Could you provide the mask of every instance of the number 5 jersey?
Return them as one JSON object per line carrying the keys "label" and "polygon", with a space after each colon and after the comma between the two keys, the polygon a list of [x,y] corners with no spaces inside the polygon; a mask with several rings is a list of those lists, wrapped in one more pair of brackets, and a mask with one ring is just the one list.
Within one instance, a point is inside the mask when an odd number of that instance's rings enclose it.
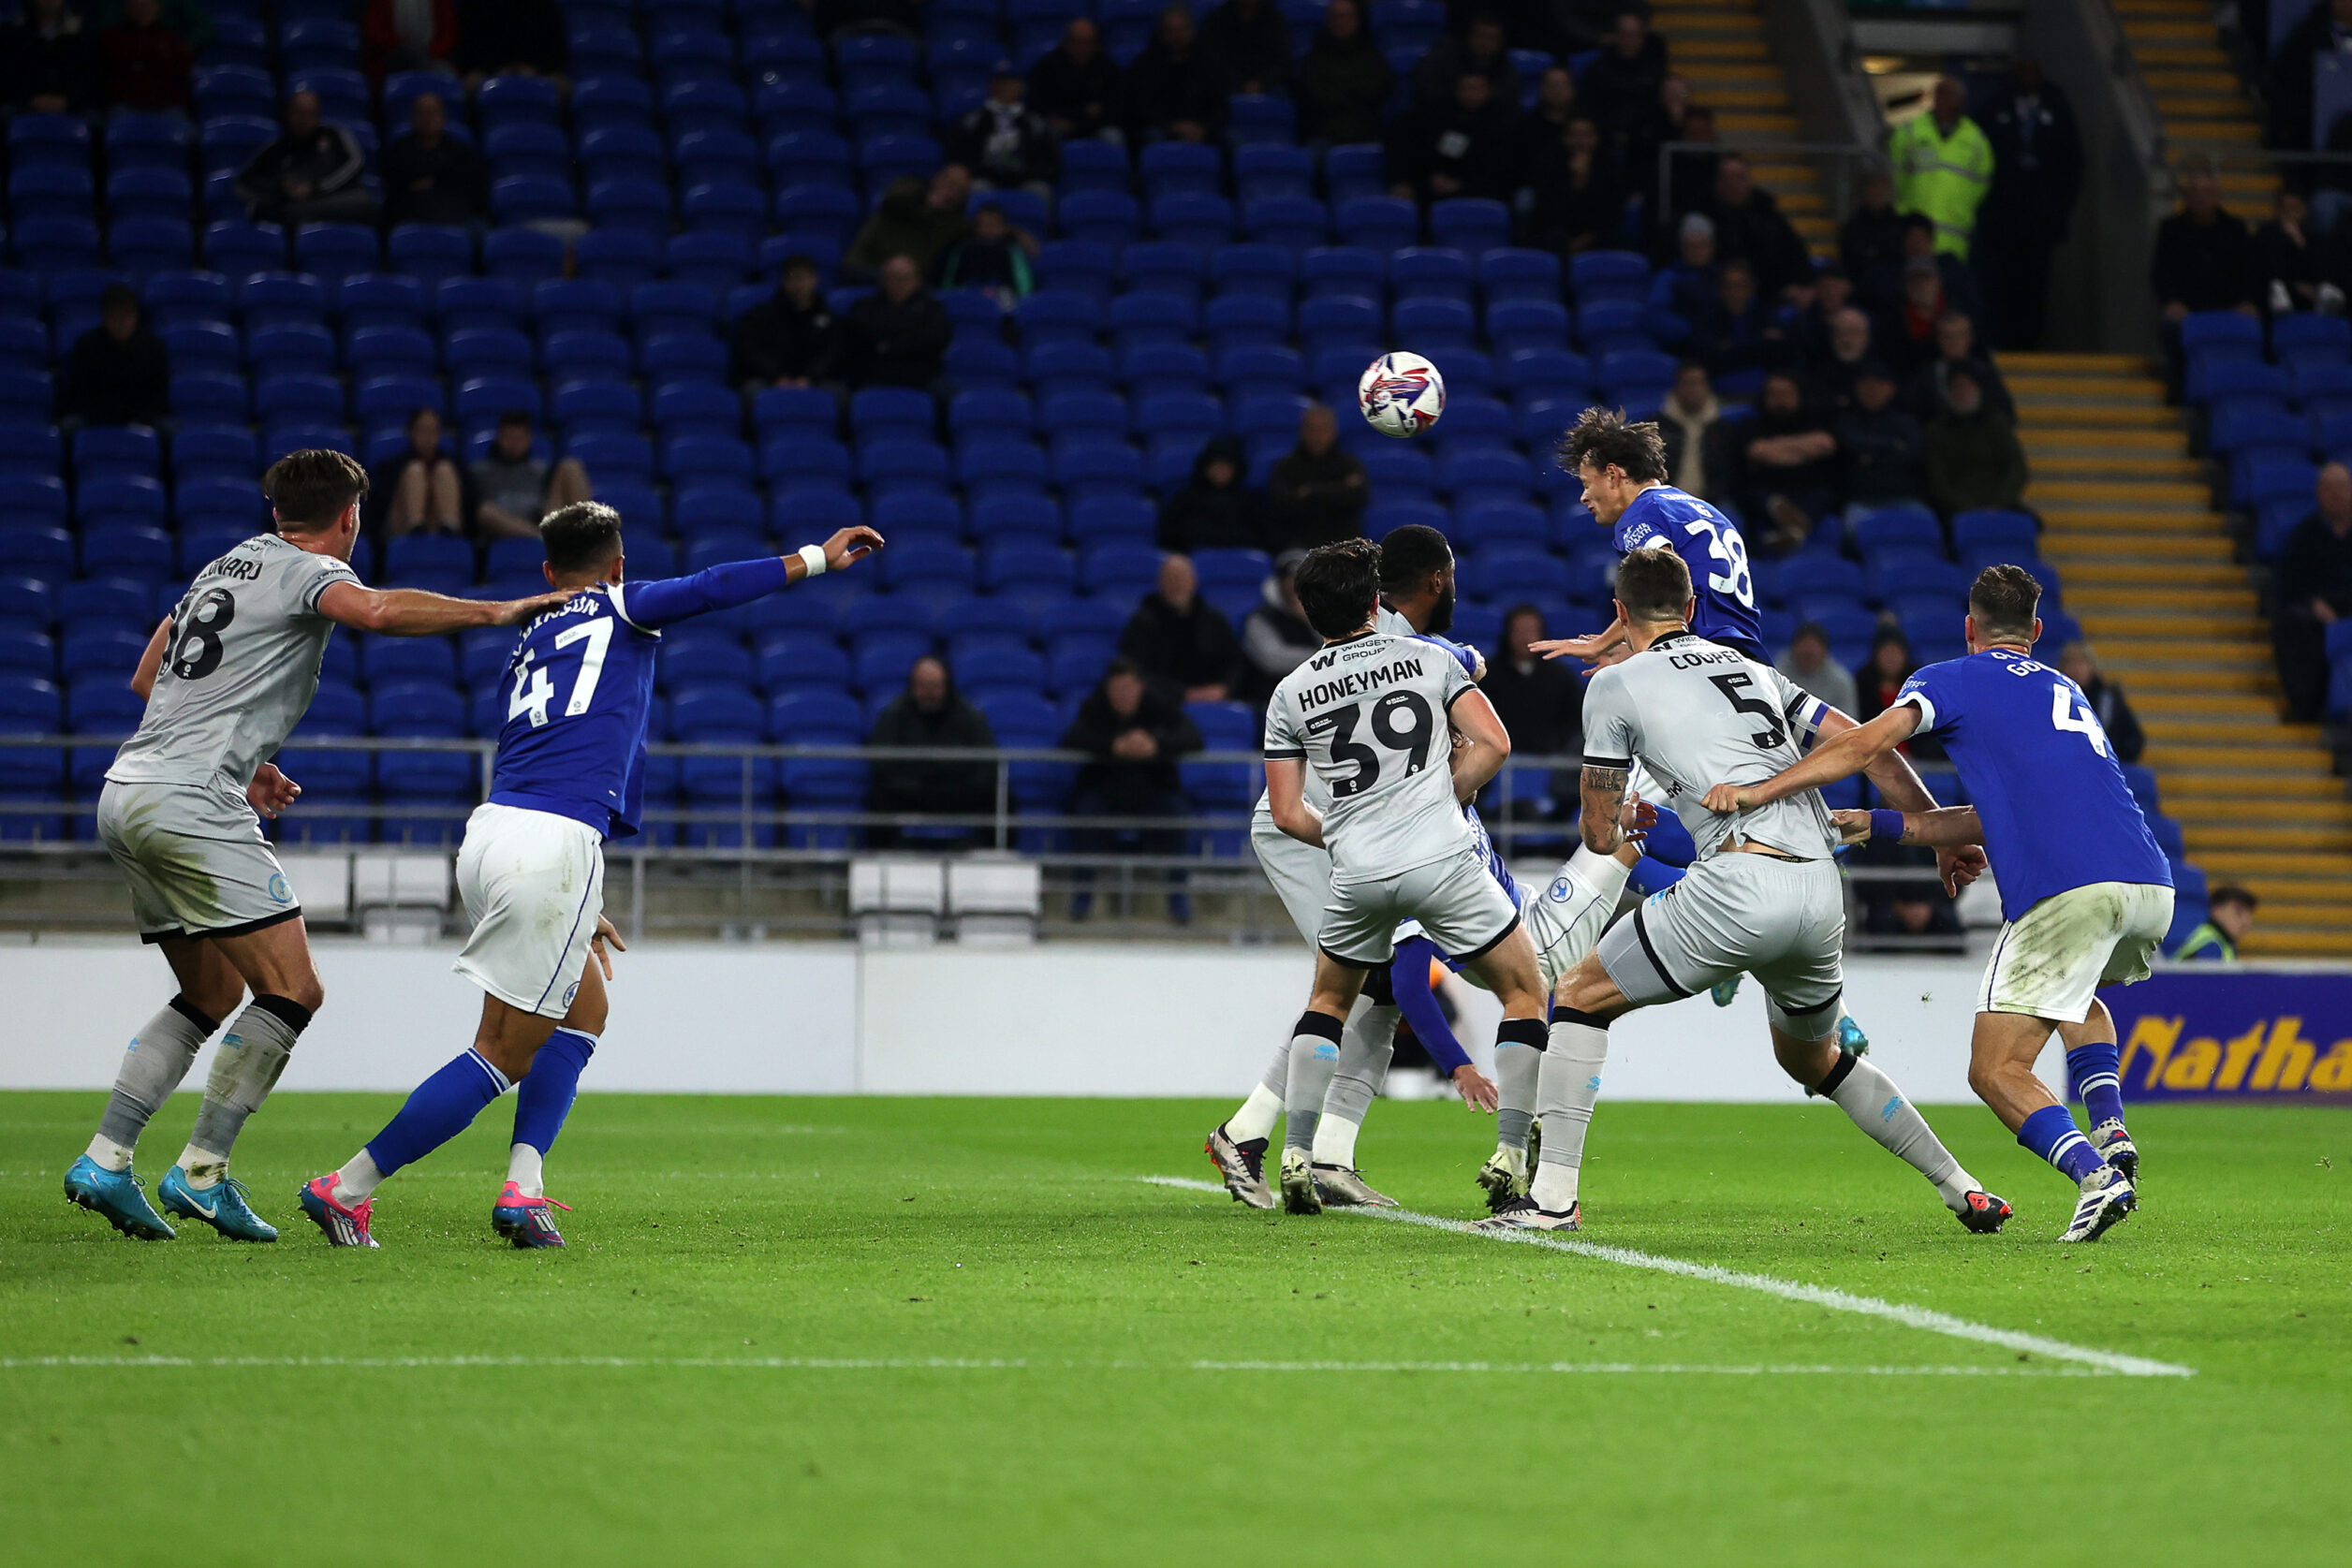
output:
{"label": "number 5 jersey", "polygon": [[1692,836],[1699,862],[1715,856],[1729,842],[1750,840],[1803,859],[1828,858],[1838,842],[1818,791],[1806,790],[1768,805],[1733,815],[1706,809],[1702,798],[1714,784],[1759,784],[1797,762],[1828,707],[1769,667],[1686,631],[1663,636],[1647,649],[1593,675],[1583,704],[1585,768],[1628,770],[1638,759],[1668,798],[1654,803],[1674,812]]}
{"label": "number 5 jersey", "polygon": [[140,727],[119,751],[106,776],[113,782],[187,784],[226,792],[241,800],[257,768],[275,755],[314,697],[332,623],[317,612],[319,596],[335,582],[359,582],[355,571],[341,559],[306,550],[272,533],[247,539],[200,571],[172,612],[169,640]]}

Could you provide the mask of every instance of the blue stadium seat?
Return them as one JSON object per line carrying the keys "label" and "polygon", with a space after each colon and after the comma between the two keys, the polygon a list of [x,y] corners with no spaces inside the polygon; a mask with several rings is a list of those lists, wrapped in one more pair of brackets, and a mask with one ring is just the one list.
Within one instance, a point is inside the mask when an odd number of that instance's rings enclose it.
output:
{"label": "blue stadium seat", "polygon": [[1339,203],[1334,223],[1342,244],[1360,246],[1385,254],[1417,244],[1420,230],[1419,213],[1411,202],[1389,197],[1359,197]]}
{"label": "blue stadium seat", "polygon": [[1330,213],[1320,200],[1303,195],[1252,198],[1243,210],[1243,227],[1253,242],[1282,247],[1297,256],[1325,243],[1330,236]]}
{"label": "blue stadium seat", "polygon": [[293,237],[293,255],[297,270],[316,276],[331,288],[351,273],[375,271],[379,261],[378,241],[374,230],[357,224],[325,223],[300,225]]}
{"label": "blue stadium seat", "polygon": [[1208,357],[1188,344],[1142,344],[1119,355],[1118,376],[1138,397],[1147,391],[1197,392],[1207,387],[1211,379]]}
{"label": "blue stadium seat", "polygon": [[[1205,250],[1229,242],[1235,222],[1231,203],[1219,194],[1198,192],[1180,192],[1154,198],[1150,204],[1150,223],[1155,237],[1163,241],[1198,246]],[[1157,144],[1163,147],[1186,146],[1179,141]]]}
{"label": "blue stadium seat", "polygon": [[1069,195],[1060,203],[1059,219],[1064,238],[1122,247],[1134,240],[1140,226],[1140,210],[1134,197],[1116,191],[1088,191]]}

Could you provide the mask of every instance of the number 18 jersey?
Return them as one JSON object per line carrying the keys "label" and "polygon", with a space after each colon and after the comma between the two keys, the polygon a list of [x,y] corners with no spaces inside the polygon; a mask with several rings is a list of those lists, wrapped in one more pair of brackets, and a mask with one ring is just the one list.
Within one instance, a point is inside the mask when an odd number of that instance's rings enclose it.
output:
{"label": "number 18 jersey", "polygon": [[1703,806],[1704,796],[1714,784],[1759,784],[1801,760],[1804,739],[1815,732],[1828,705],[1794,685],[1773,668],[1686,631],[1670,634],[1592,678],[1583,706],[1585,768],[1627,770],[1638,759],[1668,795],[1659,805],[1675,813],[1691,834],[1699,861],[1711,858],[1729,841],[1749,839],[1801,858],[1828,858],[1838,843],[1818,791],[1808,790],[1741,813],[1716,813]]}
{"label": "number 18 jersey", "polygon": [[1303,760],[1329,792],[1322,832],[1331,856],[1334,884],[1388,878],[1474,847],[1477,838],[1453,794],[1448,714],[1453,702],[1474,688],[1468,675],[1448,650],[1425,640],[1375,630],[1323,648],[1300,664],[1277,687],[1269,705],[1264,739],[1266,758]]}

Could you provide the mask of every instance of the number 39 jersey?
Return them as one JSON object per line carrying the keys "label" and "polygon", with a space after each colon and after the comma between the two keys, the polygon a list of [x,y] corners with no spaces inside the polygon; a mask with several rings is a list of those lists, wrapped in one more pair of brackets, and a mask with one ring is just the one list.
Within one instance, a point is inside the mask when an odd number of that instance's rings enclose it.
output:
{"label": "number 39 jersey", "polygon": [[1668,792],[1661,807],[1674,811],[1691,835],[1700,861],[1715,856],[1727,842],[1751,840],[1802,858],[1827,858],[1838,842],[1818,792],[1810,789],[1742,813],[1715,813],[1703,805],[1704,795],[1714,784],[1758,784],[1798,762],[1828,707],[1771,667],[1689,632],[1677,632],[1592,677],[1583,706],[1584,764],[1587,769],[1629,769],[1637,759]]}
{"label": "number 39 jersey", "polygon": [[1473,688],[1469,676],[1446,649],[1425,640],[1375,630],[1322,648],[1280,681],[1270,702],[1264,737],[1266,758],[1304,760],[1330,795],[1322,815],[1334,884],[1390,877],[1471,848],[1477,839],[1453,794],[1448,714],[1453,702]]}
{"label": "number 39 jersey", "polygon": [[1688,568],[1697,606],[1690,628],[1696,635],[1722,644],[1761,663],[1769,663],[1746,548],[1738,525],[1711,505],[1673,487],[1662,485],[1641,491],[1619,517],[1613,538],[1621,554],[1650,548],[1668,549],[1680,554]]}
{"label": "number 39 jersey", "polygon": [[2062,673],[2020,652],[1993,649],[1920,668],[1905,683],[1895,701],[1919,710],[1919,732],[1942,739],[1984,827],[1984,845],[2000,889],[2005,918],[2014,921],[2041,900],[2075,887],[2107,881],[2173,886],[2170,871],[2086,696]]}
{"label": "number 39 jersey", "polygon": [[319,595],[335,583],[360,580],[345,561],[309,551],[272,533],[247,539],[200,571],[172,612],[169,640],[139,730],[120,749],[106,777],[116,782],[182,784],[222,790],[242,799],[257,768],[276,754],[315,696],[325,648],[334,624],[317,612]]}

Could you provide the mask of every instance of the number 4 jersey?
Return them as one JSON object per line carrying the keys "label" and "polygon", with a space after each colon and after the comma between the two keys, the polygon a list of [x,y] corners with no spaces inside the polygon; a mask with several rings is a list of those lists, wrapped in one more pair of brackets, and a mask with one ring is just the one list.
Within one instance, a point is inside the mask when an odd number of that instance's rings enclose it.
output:
{"label": "number 4 jersey", "polygon": [[258,767],[275,755],[316,695],[325,647],[334,625],[317,611],[318,599],[331,585],[359,580],[345,561],[304,550],[273,533],[247,539],[200,571],[172,612],[169,641],[140,727],[119,751],[106,776],[114,782],[181,784],[223,790],[241,799]]}
{"label": "number 4 jersey", "polygon": [[1686,631],[1672,633],[1592,678],[1583,706],[1584,764],[1587,769],[1628,769],[1639,760],[1668,797],[1655,804],[1674,812],[1691,834],[1699,861],[1714,857],[1727,842],[1746,839],[1805,859],[1827,858],[1838,843],[1818,791],[1807,790],[1746,813],[1719,814],[1703,806],[1704,796],[1714,784],[1758,784],[1800,761],[1805,740],[1815,732],[1828,707],[1767,666]]}
{"label": "number 4 jersey", "polygon": [[2156,843],[2087,698],[2065,675],[2018,652],[1995,649],[1920,668],[1906,681],[1896,700],[1919,710],[1918,732],[1942,739],[1984,827],[1984,846],[1998,884],[2005,918],[2015,921],[2037,901],[2075,887],[2107,881],[2173,886],[2169,864]]}
{"label": "number 4 jersey", "polygon": [[1448,714],[1453,702],[1475,688],[1461,664],[1443,645],[1377,630],[1329,645],[1308,657],[1279,683],[1269,704],[1263,750],[1268,760],[1302,759],[1330,793],[1322,831],[1331,856],[1334,884],[1387,878],[1472,848],[1477,838],[1453,794]]}

